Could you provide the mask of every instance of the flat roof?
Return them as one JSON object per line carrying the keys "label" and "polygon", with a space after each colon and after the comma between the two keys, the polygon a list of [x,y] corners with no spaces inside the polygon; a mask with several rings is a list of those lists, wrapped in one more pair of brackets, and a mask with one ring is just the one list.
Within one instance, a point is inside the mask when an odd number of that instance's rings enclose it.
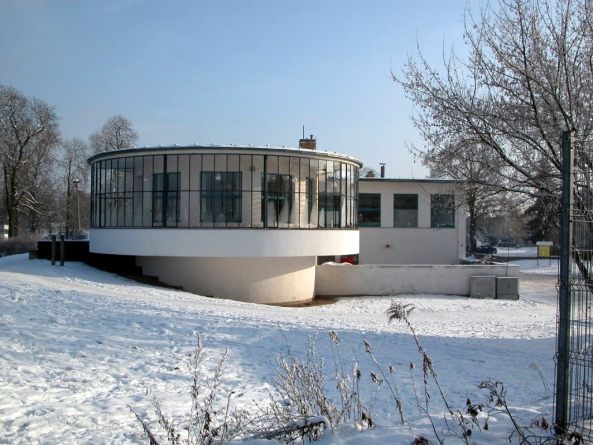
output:
{"label": "flat roof", "polygon": [[378,178],[359,178],[359,182],[386,182],[409,183],[431,183],[458,184],[462,184],[467,182],[463,180],[449,179],[425,178],[420,179],[408,178]]}
{"label": "flat roof", "polygon": [[334,152],[298,148],[282,146],[267,146],[245,145],[219,145],[215,144],[207,145],[196,145],[179,145],[135,147],[136,148],[109,151],[97,153],[88,158],[87,162],[91,163],[99,159],[117,156],[138,154],[149,152],[177,151],[180,152],[196,151],[231,152],[244,152],[263,151],[283,153],[287,155],[292,155],[297,154],[302,155],[317,156],[350,161],[362,167],[363,163],[359,160],[350,156]]}

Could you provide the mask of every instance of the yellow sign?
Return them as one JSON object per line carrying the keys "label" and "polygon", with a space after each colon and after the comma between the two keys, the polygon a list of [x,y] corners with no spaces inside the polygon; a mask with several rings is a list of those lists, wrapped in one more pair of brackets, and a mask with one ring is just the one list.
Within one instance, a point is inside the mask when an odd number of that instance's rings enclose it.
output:
{"label": "yellow sign", "polygon": [[551,246],[547,245],[538,245],[537,248],[538,253],[538,257],[550,257],[551,253]]}

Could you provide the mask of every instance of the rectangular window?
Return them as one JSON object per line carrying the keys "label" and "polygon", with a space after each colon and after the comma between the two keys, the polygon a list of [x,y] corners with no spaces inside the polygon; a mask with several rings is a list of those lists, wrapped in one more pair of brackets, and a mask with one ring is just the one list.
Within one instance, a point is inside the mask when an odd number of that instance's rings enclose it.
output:
{"label": "rectangular window", "polygon": [[409,227],[413,228],[418,227],[418,194],[394,194],[394,227],[404,228]]}
{"label": "rectangular window", "polygon": [[381,205],[381,195],[378,193],[359,193],[358,225],[362,227],[379,227],[381,223],[380,209]]}
{"label": "rectangular window", "polygon": [[241,191],[242,177],[242,172],[212,171],[214,172],[201,172],[201,211],[200,215],[202,223],[240,223],[242,219],[242,195]]}
{"label": "rectangular window", "polygon": [[454,228],[455,206],[455,199],[453,194],[433,194],[431,197],[431,227],[436,228]]}
{"label": "rectangular window", "polygon": [[152,215],[153,225],[160,226],[175,226],[179,220],[179,192],[180,176],[179,172],[173,172],[169,173],[153,173],[152,205]]}
{"label": "rectangular window", "polygon": [[[265,223],[265,227],[277,227],[280,225],[286,225],[290,222],[291,218],[293,194],[293,190],[292,175],[276,174],[271,173],[266,175],[265,181],[262,185],[262,198],[264,202],[262,204],[262,219]],[[262,183],[264,179],[262,175]]]}

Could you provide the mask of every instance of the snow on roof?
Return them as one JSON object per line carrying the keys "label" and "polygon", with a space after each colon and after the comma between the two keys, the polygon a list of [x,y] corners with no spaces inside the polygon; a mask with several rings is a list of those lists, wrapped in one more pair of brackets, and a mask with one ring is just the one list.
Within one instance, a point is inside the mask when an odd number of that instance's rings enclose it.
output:
{"label": "snow on roof", "polygon": [[165,145],[138,147],[130,149],[124,149],[98,153],[90,157],[87,162],[91,163],[98,159],[115,156],[126,155],[143,151],[164,151],[213,150],[252,151],[273,151],[284,152],[294,154],[307,155],[312,157],[316,156],[338,158],[355,163],[362,167],[362,162],[356,158],[344,154],[320,149],[314,150],[305,149],[293,147],[264,145],[266,146],[231,144],[221,145],[217,144],[201,145],[194,144],[192,145]]}

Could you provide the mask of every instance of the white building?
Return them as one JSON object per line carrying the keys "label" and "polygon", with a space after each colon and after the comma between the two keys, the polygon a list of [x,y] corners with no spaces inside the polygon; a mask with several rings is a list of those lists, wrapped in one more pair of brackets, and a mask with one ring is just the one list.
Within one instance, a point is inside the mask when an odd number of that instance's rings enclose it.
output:
{"label": "white building", "polygon": [[360,245],[359,264],[459,264],[459,259],[465,257],[466,245],[466,210],[462,194],[463,181],[425,179],[421,180],[374,178],[364,178],[359,181],[359,217]]}
{"label": "white building", "polygon": [[97,154],[89,159],[92,168],[90,252],[97,253],[135,256],[137,265],[142,267],[144,274],[158,276],[161,281],[199,294],[261,303],[286,304],[306,302],[314,297],[317,256],[358,254],[359,233],[356,227],[359,160],[344,155],[315,151],[315,139],[301,140],[303,149],[233,146],[156,147],[114,151]]}

